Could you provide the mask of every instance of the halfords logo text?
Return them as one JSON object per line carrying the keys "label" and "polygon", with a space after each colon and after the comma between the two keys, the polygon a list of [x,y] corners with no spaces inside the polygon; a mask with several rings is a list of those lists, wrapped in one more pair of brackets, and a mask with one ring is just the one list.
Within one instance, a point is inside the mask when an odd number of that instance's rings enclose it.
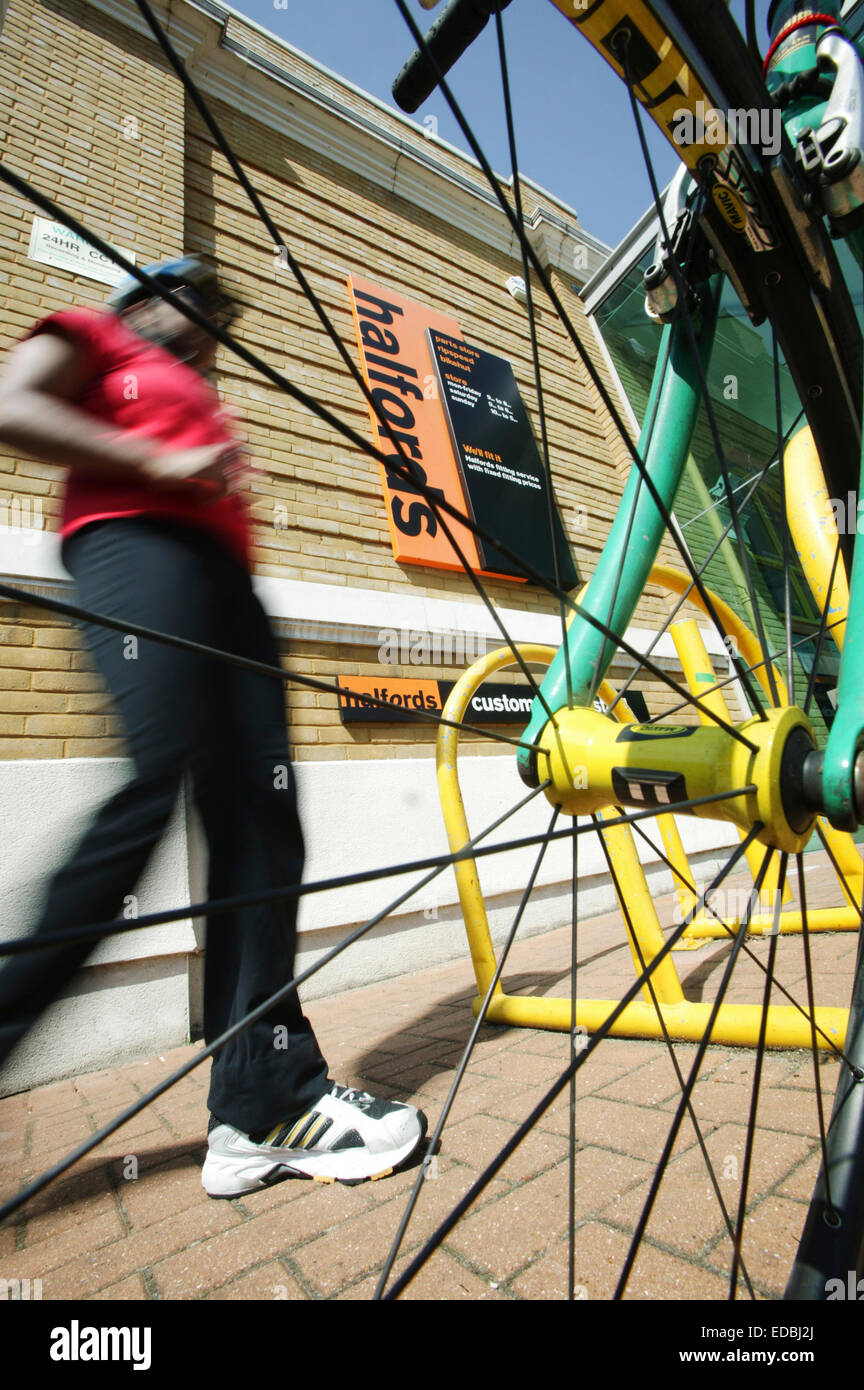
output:
{"label": "halfords logo text", "polygon": [[151,1365],[151,1328],[103,1327],[82,1326],[74,1319],[69,1327],[57,1327],[52,1330],[51,1337],[50,1358],[56,1361],[132,1361],[134,1370],[148,1370]]}
{"label": "halfords logo text", "polygon": [[695,103],[695,112],[681,107],[673,114],[672,137],[676,144],[689,146],[695,144],[715,144],[724,146],[730,143],[745,144],[760,149],[765,156],[777,156],[781,147],[781,111],[776,107],[757,109],[737,109],[724,112],[706,105],[705,101],[699,100]]}

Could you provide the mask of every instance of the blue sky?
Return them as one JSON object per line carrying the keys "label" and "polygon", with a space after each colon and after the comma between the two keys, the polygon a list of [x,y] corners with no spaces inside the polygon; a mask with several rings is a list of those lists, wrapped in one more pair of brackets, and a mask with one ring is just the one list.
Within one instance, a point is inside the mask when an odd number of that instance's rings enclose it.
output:
{"label": "blue sky", "polygon": [[[521,170],[574,207],[584,228],[612,246],[625,234],[650,202],[650,186],[635,143],[634,123],[625,87],[548,0],[514,0],[503,14]],[[393,0],[230,0],[235,9],[391,106],[390,85],[414,44]],[[494,169],[510,174],[494,28],[492,22],[451,74],[451,84]],[[440,136],[465,149],[465,142],[442,96],[436,94],[415,114],[418,121],[434,115]],[[670,146],[651,129],[651,145],[661,186],[674,174],[677,160]],[[424,11],[416,0],[409,1],[418,23],[424,32],[441,10]],[[768,0],[756,0],[763,51]],[[732,10],[740,20],[744,0],[733,0]]]}

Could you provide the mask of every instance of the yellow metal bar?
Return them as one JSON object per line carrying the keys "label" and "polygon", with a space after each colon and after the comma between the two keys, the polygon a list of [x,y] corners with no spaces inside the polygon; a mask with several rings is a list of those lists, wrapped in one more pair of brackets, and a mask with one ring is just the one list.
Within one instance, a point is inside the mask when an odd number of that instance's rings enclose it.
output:
{"label": "yellow metal bar", "polygon": [[843,499],[830,500],[818,454],[810,427],[805,427],[794,436],[785,450],[786,505],[791,534],[804,572],[820,613],[828,605],[830,633],[837,646],[842,649],[848,615],[849,593],[846,571],[842,556],[838,559],[832,584],[831,576],[838,544],[837,516],[835,506],[843,507],[843,524],[855,534],[857,527],[857,499],[854,493]]}
{"label": "yellow metal bar", "polygon": [[[729,637],[736,643],[738,651],[745,665],[753,667],[753,674],[763,689],[769,701],[773,704],[773,696],[764,664],[764,656],[759,641],[728,604],[713,591],[707,590],[719,620]],[[649,584],[656,584],[682,596],[686,594],[688,603],[697,608],[713,623],[707,604],[695,588],[689,575],[671,566],[655,564],[649,575]],[[789,702],[785,682],[780,671],[774,666],[775,677],[781,706]]]}
{"label": "yellow metal bar", "polygon": [[[602,831],[616,876],[616,890],[625,920],[632,923],[632,935],[628,930],[628,943],[638,976],[664,947],[665,941],[630,828],[626,826],[612,826]],[[659,1002],[673,1004],[682,1002],[684,997],[677,971],[671,958],[668,954],[652,974],[652,983]],[[642,990],[646,1000],[650,1005],[651,995],[647,981]],[[597,817],[602,821],[602,811]]]}
{"label": "yellow metal bar", "polygon": [[[689,1002],[660,1005],[663,1024],[653,1006],[636,1001],[626,1006],[609,1032],[614,1036],[662,1039],[664,1023],[672,1040],[701,1041],[709,1021],[712,1007],[709,1002]],[[573,1011],[570,1000],[527,996],[509,996],[501,994],[491,1001],[487,1016],[489,1021],[506,1025],[565,1031],[570,1031]],[[760,1005],[725,1004],[720,1007],[711,1035],[713,1043],[734,1046],[757,1046],[763,1010]],[[768,1011],[766,1042],[768,1046],[782,1048],[809,1048],[811,1044],[810,1020],[795,1007],[772,1005]],[[822,1048],[844,1047],[848,1014],[846,1009],[824,1007],[813,1010],[816,1025],[826,1036],[817,1035],[817,1042]],[[618,1004],[617,1000],[581,1000],[576,1001],[576,1026],[593,1033],[600,1029]],[[479,1012],[480,999],[474,1003],[474,1013]]]}
{"label": "yellow metal bar", "polygon": [[[479,993],[484,998],[495,972],[496,960],[475,859],[460,860],[454,867],[460,901]],[[457,771],[459,729],[441,724],[436,745],[436,767],[440,799],[451,852],[455,853],[464,848],[470,837]],[[464,718],[470,700],[487,676],[514,662],[513,654],[508,646],[489,653],[473,664],[456,683],[444,707],[443,717],[458,723]],[[555,653],[555,647],[521,643],[518,649],[525,662],[548,665]],[[495,988],[495,995],[502,994],[500,983]]]}
{"label": "yellow metal bar", "polygon": [[[817,821],[827,842],[848,885],[848,892],[840,879],[844,895],[853,907],[860,907],[862,903],[862,890],[864,890],[864,867],[858,847],[850,834],[835,829],[825,818],[820,816]],[[857,922],[861,920],[859,915]]]}
{"label": "yellow metal bar", "polygon": [[[857,930],[861,923],[861,913],[851,905],[820,908],[807,908],[807,927],[810,932],[840,931]],[[738,916],[722,917],[725,924],[708,916],[690,925],[684,935],[701,939],[724,939],[735,933],[738,927]],[[780,917],[780,931],[783,935],[803,932],[802,912],[798,908],[784,910]],[[774,913],[753,915],[748,926],[748,933],[756,935],[771,935],[776,931]]]}
{"label": "yellow metal bar", "polygon": [[[698,1041],[703,1037],[711,1015],[711,1003],[686,1001],[672,962],[665,959],[655,971],[659,1014],[650,998],[627,1005],[609,1032],[618,1036],[661,1038],[665,1032],[675,1040]],[[641,975],[641,960],[652,961],[664,939],[629,828],[609,826],[603,830],[627,902],[640,950],[629,944]],[[478,1013],[497,966],[475,861],[471,858],[454,866],[478,990],[473,1012]],[[489,1004],[488,1021],[514,1026],[569,1030],[574,1022],[571,1000],[506,995],[499,983]],[[470,837],[457,772],[459,728],[440,727],[436,761],[440,795],[451,851],[462,850]],[[711,1040],[728,1045],[754,1046],[758,1043],[763,1013],[758,1005],[723,1004],[718,1011]],[[475,691],[490,674],[514,662],[510,648],[499,648],[469,668],[455,686],[445,707],[445,717],[459,724]],[[767,1046],[804,1048],[811,1044],[810,1022],[796,1009],[774,1005],[767,1011]],[[753,665],[762,658],[756,639],[722,600],[712,595],[721,620],[738,642],[743,659]],[[843,1046],[848,1014],[845,1009],[815,1009],[815,1024],[828,1039],[817,1036],[820,1047]],[[593,1033],[603,1026],[618,1002],[606,1000],[577,1000],[575,1023]],[[864,879],[860,856],[847,835],[831,843],[853,893]],[[817,909],[808,913],[808,924],[815,930],[836,930],[854,915],[852,909]],[[673,816],[657,816],[664,828],[664,841],[676,847],[670,858],[682,874],[693,881]],[[689,577],[667,566],[656,566],[650,580],[681,594],[689,592]],[[549,664],[556,649],[538,644],[522,644],[519,653],[529,664]],[[749,926],[752,933],[773,930],[773,916],[755,917]],[[800,929],[800,913],[783,912],[783,931]],[[632,712],[621,702],[615,707],[620,723],[633,723]],[[727,933],[704,922],[697,927],[698,937]],[[550,764],[567,756],[559,738],[557,749],[549,748]],[[610,704],[615,692],[604,684],[600,692]],[[707,614],[706,606],[695,592],[687,596]],[[768,693],[766,672],[758,670],[756,675]],[[766,787],[774,784],[773,767],[765,779]],[[777,672],[777,683],[786,698],[781,675]],[[694,900],[689,893],[686,910],[691,912]]]}

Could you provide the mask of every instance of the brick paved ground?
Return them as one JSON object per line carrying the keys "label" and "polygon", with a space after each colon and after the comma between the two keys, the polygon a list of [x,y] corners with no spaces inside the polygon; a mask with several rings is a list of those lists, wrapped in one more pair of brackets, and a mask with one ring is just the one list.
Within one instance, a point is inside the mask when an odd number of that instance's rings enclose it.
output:
{"label": "brick paved ground", "polygon": [[[41,1279],[43,1299],[369,1299],[417,1170],[352,1188],[292,1181],[243,1200],[213,1202],[199,1186],[205,1139],[206,1062],[30,1204],[18,1222],[0,1230],[0,1279]],[[609,1299],[673,1114],[679,1087],[664,1043],[609,1039],[581,1069],[577,1087],[575,1177],[575,1275],[588,1299]],[[562,1299],[567,1279],[568,1108],[566,1090],[403,1295],[415,1299]],[[467,961],[314,1002],[308,1009],[337,1079],[421,1104],[435,1122],[471,1026],[472,979]],[[444,1139],[435,1177],[426,1182],[404,1246],[410,1254],[457,1201],[566,1065],[569,1040],[560,1034],[486,1026],[482,1031]],[[812,1059],[805,1052],[774,1052],[766,1058],[743,1257],[760,1298],[780,1296],[795,1248],[818,1164]],[[683,1126],[626,1294],[635,1299],[722,1299],[730,1246],[690,1119]],[[0,1152],[3,1195],[53,1162],[201,1047],[195,1044],[139,1063],[65,1081],[0,1101]],[[750,1051],[710,1048],[695,1095],[695,1109],[728,1209],[737,1207],[753,1062]],[[582,925],[580,994],[613,997],[634,978],[619,916],[615,914]],[[506,985],[523,993],[567,993],[568,932],[555,932],[514,947]],[[847,1003],[855,948],[854,933],[830,933],[814,941],[818,1003]],[[710,998],[730,948],[726,942],[674,955],[689,998]],[[806,999],[801,937],[781,940],[777,974],[797,998]],[[750,962],[732,993],[737,1000],[756,998],[762,973]],[[819,1072],[830,1099],[839,1066],[824,1054]],[[821,867],[808,881],[812,901],[826,900]],[[679,1045],[675,1056],[686,1071],[696,1047]],[[754,938],[752,954],[764,961],[770,943]]]}

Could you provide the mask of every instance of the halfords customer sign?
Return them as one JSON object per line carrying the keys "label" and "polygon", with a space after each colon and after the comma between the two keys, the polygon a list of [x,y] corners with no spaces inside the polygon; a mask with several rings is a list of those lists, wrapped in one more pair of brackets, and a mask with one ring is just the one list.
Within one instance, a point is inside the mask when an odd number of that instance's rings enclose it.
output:
{"label": "halfords customer sign", "polygon": [[[430,679],[389,678],[385,677],[337,677],[341,718],[344,723],[387,723],[418,719],[418,712],[441,713],[455,682]],[[533,696],[528,682],[514,683],[485,683],[470,701],[463,722],[471,724],[526,723],[530,715]],[[383,701],[383,705],[372,702]]]}

